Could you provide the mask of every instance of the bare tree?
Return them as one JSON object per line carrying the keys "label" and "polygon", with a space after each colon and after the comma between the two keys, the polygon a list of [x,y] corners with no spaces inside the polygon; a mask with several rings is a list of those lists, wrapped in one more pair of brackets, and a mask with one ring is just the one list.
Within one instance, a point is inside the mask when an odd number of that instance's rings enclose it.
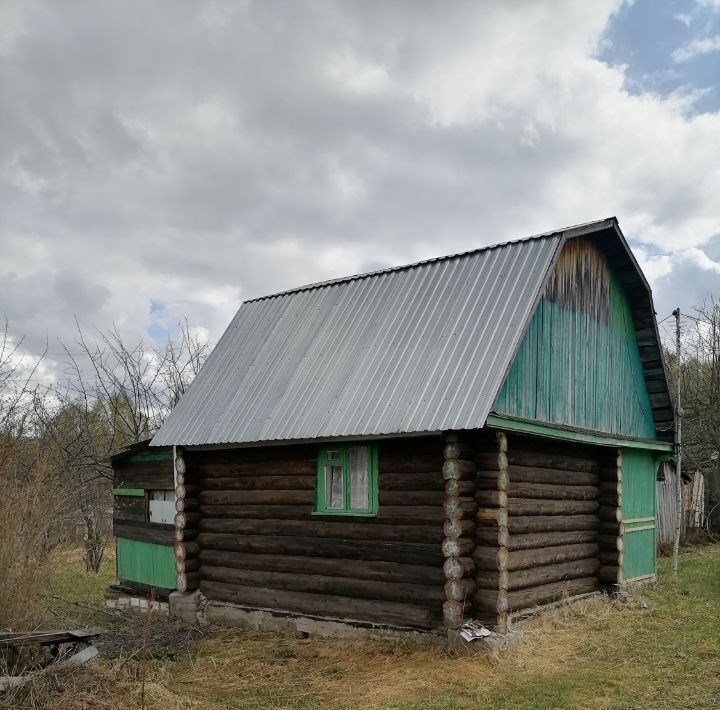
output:
{"label": "bare tree", "polygon": [[[688,471],[699,471],[705,475],[706,511],[711,517],[710,523],[715,529],[720,528],[720,301],[711,295],[702,306],[696,308],[694,315],[682,314],[684,319],[682,341],[683,358],[679,368],[683,398],[683,450],[684,464]],[[678,367],[675,356],[671,354],[669,359],[673,376],[677,377]]]}
{"label": "bare tree", "polygon": [[210,346],[199,339],[185,321],[180,327],[180,342],[168,341],[163,348],[150,347],[141,339],[129,344],[116,327],[100,333],[90,340],[77,324],[77,335],[72,347],[64,346],[67,369],[65,387],[48,387],[36,400],[36,413],[45,433],[53,443],[64,476],[75,493],[77,512],[83,527],[86,568],[91,571],[98,571],[111,530],[111,494],[112,472],[109,457],[123,447],[146,439],[154,434],[187,388],[209,353]]}
{"label": "bare tree", "polygon": [[27,420],[32,408],[28,406],[31,402],[34,390],[33,379],[45,355],[46,351],[37,358],[32,358],[29,365],[22,356],[23,339],[14,340],[10,335],[7,317],[3,317],[2,328],[0,335],[0,435],[20,435],[26,427]]}
{"label": "bare tree", "polygon": [[159,376],[164,385],[163,404],[165,415],[176,405],[198,373],[212,348],[210,344],[200,338],[198,332],[192,330],[186,318],[179,326],[180,340],[176,343],[169,339],[160,358],[161,366],[159,370]]}

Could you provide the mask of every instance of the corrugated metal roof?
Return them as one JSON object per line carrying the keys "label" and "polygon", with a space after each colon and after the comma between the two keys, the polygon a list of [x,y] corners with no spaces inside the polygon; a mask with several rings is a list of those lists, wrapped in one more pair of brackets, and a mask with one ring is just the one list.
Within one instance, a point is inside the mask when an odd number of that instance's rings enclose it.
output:
{"label": "corrugated metal roof", "polygon": [[483,426],[532,312],[546,275],[563,239],[608,227],[615,220],[605,220],[523,240],[392,269],[316,284],[244,302],[198,376],[153,440],[152,445],[195,445],[383,435],[477,428]]}

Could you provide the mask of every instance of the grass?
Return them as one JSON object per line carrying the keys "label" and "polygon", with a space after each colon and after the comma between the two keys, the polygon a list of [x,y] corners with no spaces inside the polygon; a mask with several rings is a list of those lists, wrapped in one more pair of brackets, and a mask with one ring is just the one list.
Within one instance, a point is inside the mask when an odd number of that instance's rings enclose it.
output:
{"label": "grass", "polygon": [[[524,644],[495,658],[477,654],[447,654],[442,650],[398,642],[291,639],[215,628],[189,652],[151,662],[147,670],[146,708],[189,708],[267,708],[297,710],[316,708],[381,708],[385,710],[546,709],[607,709],[720,708],[720,545],[692,549],[682,554],[679,582],[670,580],[668,560],[660,560],[660,584],[636,596],[630,604],[614,604],[605,599],[583,600],[519,624],[525,635]],[[138,662],[103,659],[84,667],[53,690],[51,706],[59,708],[139,708]],[[78,610],[99,600],[113,570],[109,559],[100,579],[83,573],[81,560],[70,556],[58,568],[52,593],[65,597],[67,607]]]}
{"label": "grass", "polygon": [[98,602],[104,598],[104,594],[109,585],[115,582],[115,559],[114,548],[111,543],[105,550],[99,573],[95,574],[85,570],[82,550],[78,548],[63,549],[55,558],[54,563],[52,586],[52,592],[70,602]]}
{"label": "grass", "polygon": [[79,548],[63,548],[54,556],[51,582],[43,597],[46,609],[45,618],[49,624],[64,625],[75,623],[83,625],[98,623],[102,624],[105,619],[103,614],[92,609],[102,604],[106,588],[115,581],[115,562],[114,545],[107,546],[98,574],[87,572],[83,560],[83,551]]}

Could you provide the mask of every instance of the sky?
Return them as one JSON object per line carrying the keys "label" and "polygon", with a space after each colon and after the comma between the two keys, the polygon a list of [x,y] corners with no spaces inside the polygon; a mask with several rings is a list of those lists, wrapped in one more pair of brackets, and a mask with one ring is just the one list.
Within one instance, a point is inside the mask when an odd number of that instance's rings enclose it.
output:
{"label": "sky", "polygon": [[711,292],[720,295],[720,0],[585,0],[517,0],[508,3],[448,0],[269,0],[120,2],[0,0],[0,308],[29,357],[48,349],[40,377],[63,378],[60,341],[72,346],[77,320],[88,333],[115,325],[127,338],[162,342],[185,316],[201,336],[216,342],[243,300],[298,285],[465,250],[615,214],[652,286],[659,321],[677,306],[688,312]]}

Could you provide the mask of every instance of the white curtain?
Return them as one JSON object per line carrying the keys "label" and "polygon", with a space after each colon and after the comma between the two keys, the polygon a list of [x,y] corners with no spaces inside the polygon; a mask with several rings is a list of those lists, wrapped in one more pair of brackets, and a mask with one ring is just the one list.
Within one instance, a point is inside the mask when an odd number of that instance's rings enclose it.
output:
{"label": "white curtain", "polygon": [[367,509],[370,507],[369,500],[369,448],[365,446],[348,448],[348,464],[350,499],[350,509]]}

